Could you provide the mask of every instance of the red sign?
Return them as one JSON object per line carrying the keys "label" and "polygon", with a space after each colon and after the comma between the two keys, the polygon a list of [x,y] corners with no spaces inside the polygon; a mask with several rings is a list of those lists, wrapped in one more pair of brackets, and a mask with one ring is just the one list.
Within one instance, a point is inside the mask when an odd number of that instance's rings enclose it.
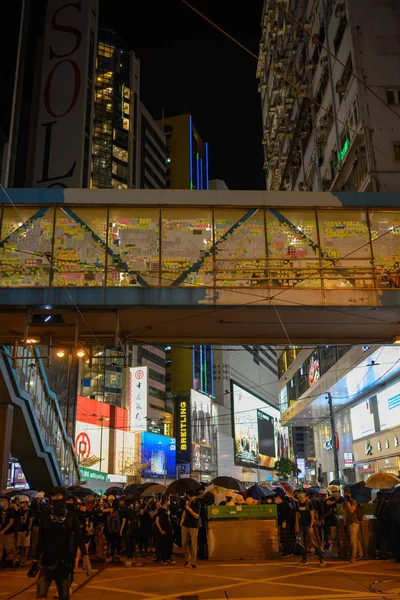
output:
{"label": "red sign", "polygon": [[144,377],[144,372],[141,370],[137,370],[135,373],[135,378],[140,380],[141,379]]}
{"label": "red sign", "polygon": [[86,432],[82,432],[76,437],[75,446],[75,451],[80,462],[83,459],[89,458],[91,449],[90,438]]}

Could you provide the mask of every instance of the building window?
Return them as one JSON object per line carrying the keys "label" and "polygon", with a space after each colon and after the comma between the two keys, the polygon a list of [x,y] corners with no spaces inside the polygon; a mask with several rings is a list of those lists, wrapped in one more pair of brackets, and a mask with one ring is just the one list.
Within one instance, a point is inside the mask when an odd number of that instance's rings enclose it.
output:
{"label": "building window", "polygon": [[112,150],[113,156],[121,161],[128,163],[128,152],[127,150],[117,146],[113,145],[113,149]]}
{"label": "building window", "polygon": [[337,55],[340,48],[341,44],[347,25],[347,20],[345,16],[340,20],[336,35],[334,39],[334,45],[335,55]]}
{"label": "building window", "polygon": [[400,162],[400,142],[398,142],[393,144],[394,151],[394,155],[396,162]]}
{"label": "building window", "polygon": [[352,75],[353,69],[352,59],[350,55],[343,72],[341,79],[338,80],[336,84],[336,91],[338,94],[341,103],[347,90],[348,85]]}
{"label": "building window", "polygon": [[399,105],[400,103],[400,90],[398,89],[387,89],[386,92],[387,103],[390,105]]}

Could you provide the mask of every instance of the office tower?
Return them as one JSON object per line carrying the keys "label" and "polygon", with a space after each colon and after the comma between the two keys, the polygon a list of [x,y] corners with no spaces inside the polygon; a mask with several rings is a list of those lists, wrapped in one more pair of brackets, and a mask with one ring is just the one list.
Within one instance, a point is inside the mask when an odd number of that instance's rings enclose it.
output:
{"label": "office tower", "polygon": [[164,119],[157,122],[163,129],[166,139],[166,161],[167,165],[166,182],[166,187],[174,189],[196,189],[205,190],[209,189],[208,144],[202,140],[194,125],[192,116],[188,114],[184,114],[173,117]]}
{"label": "office tower", "polygon": [[165,137],[160,129],[140,100],[140,64],[134,52],[129,50],[126,44],[112,30],[100,30],[98,44],[94,112],[94,128],[92,154],[93,158],[92,167],[91,188],[165,188]]}
{"label": "office tower", "polygon": [[[400,160],[400,121],[399,116],[400,90],[400,1],[378,2],[371,0],[348,0],[341,2],[326,0],[291,2],[281,6],[271,0],[265,0],[262,15],[262,35],[257,73],[261,95],[266,184],[268,190],[325,191],[374,191],[391,192],[398,191],[400,186],[400,170],[394,163]],[[320,108],[312,99],[327,110]],[[305,29],[296,24],[296,19]]]}

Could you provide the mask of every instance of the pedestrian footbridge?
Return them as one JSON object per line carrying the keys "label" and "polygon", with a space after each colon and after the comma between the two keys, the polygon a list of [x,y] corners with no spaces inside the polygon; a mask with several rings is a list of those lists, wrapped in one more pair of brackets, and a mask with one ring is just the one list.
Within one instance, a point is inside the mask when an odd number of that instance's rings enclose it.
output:
{"label": "pedestrian footbridge", "polygon": [[251,192],[224,191],[25,189],[1,191],[0,266],[0,342],[12,342],[25,334],[39,336],[42,342],[75,343],[77,338],[86,342],[114,343],[116,336],[123,340],[164,342],[287,343],[322,342],[326,343],[389,342],[397,333],[397,324],[400,320],[400,194]]}

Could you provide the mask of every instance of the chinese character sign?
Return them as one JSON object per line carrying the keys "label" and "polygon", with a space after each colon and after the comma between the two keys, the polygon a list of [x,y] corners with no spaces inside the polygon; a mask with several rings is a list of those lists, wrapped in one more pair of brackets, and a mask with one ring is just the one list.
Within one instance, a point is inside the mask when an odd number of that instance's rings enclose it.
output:
{"label": "chinese character sign", "polygon": [[129,371],[128,405],[129,409],[129,423],[131,431],[146,431],[147,402],[148,394],[148,367],[131,367]]}

